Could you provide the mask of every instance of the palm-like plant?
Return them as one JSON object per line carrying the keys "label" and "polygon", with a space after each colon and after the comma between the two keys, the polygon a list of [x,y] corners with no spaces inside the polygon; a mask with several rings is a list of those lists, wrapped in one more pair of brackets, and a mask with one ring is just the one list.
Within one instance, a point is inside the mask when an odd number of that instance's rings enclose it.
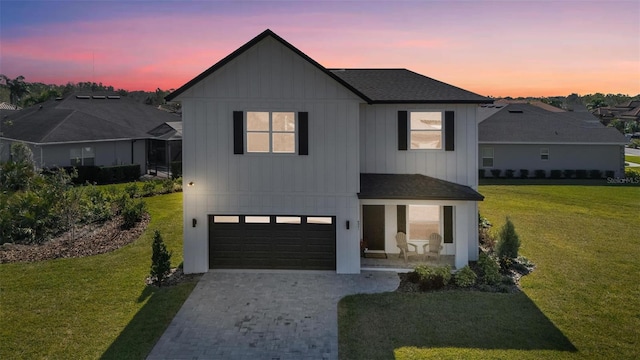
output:
{"label": "palm-like plant", "polygon": [[17,109],[19,102],[23,96],[29,93],[28,85],[24,80],[24,76],[19,76],[14,79],[9,78],[6,75],[0,74],[0,82],[5,82],[1,86],[8,88],[10,92],[10,103],[16,106],[16,110]]}

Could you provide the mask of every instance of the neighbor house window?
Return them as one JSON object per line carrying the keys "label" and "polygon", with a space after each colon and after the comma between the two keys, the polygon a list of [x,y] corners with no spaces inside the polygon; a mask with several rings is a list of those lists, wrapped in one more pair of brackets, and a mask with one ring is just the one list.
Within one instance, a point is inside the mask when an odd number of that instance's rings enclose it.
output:
{"label": "neighbor house window", "polygon": [[247,112],[246,125],[246,132],[247,152],[252,153],[295,153],[296,149],[296,118],[294,112]]}
{"label": "neighbor house window", "polygon": [[540,159],[543,160],[549,160],[549,148],[541,148],[540,151]]}
{"label": "neighbor house window", "polygon": [[493,167],[494,165],[494,149],[490,147],[484,147],[486,148],[482,148],[482,154],[481,152],[482,158],[482,167]]}
{"label": "neighbor house window", "polygon": [[442,112],[435,112],[417,111],[415,112],[410,112],[410,149],[442,149]]}
{"label": "neighbor house window", "polygon": [[95,165],[95,153],[93,147],[81,147],[79,148],[72,148],[70,151],[70,160],[71,166],[91,166]]}
{"label": "neighbor house window", "polygon": [[440,206],[434,205],[408,205],[409,235],[410,240],[428,240],[430,235],[433,233],[437,233],[442,235],[440,229]]}

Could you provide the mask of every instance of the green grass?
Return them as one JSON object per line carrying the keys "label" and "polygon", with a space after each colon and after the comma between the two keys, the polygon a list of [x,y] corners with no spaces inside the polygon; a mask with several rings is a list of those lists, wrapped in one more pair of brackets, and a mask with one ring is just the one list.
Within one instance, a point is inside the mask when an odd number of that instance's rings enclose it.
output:
{"label": "green grass", "polygon": [[625,161],[627,162],[631,162],[640,164],[640,156],[629,155],[625,155]]}
{"label": "green grass", "polygon": [[523,292],[519,294],[493,294],[457,291],[416,294],[392,293],[346,297],[339,305],[339,349],[341,359],[380,359],[467,358],[534,359],[545,358],[568,359],[632,359],[640,357],[640,315],[638,311],[640,260],[640,238],[638,234],[640,199],[640,188],[619,186],[481,186],[480,191],[486,198],[480,205],[481,213],[494,222],[496,231],[503,224],[506,216],[511,217],[522,242],[521,253],[537,264],[537,270],[522,280]]}
{"label": "green grass", "polygon": [[172,267],[182,263],[182,193],[145,198],[151,215],[151,223],[143,236],[132,244],[110,253],[78,259],[62,259],[29,264],[25,263],[0,264],[0,359],[71,358],[140,359],[146,356],[195,286],[195,282],[184,283],[178,286],[159,289],[145,286],[144,281],[150,270],[152,237],[154,229],[159,229],[169,250],[173,252]]}

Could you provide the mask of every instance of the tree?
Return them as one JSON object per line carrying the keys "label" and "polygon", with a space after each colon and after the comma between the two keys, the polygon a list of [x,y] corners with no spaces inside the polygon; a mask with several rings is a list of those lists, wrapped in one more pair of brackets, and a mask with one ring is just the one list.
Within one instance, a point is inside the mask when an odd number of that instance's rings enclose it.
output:
{"label": "tree", "polygon": [[0,74],[0,81],[4,82],[3,87],[9,88],[10,96],[10,103],[16,106],[16,110],[20,101],[23,96],[29,93],[28,85],[24,80],[24,76],[19,76],[14,79],[11,79],[5,75]]}
{"label": "tree", "polygon": [[615,119],[611,121],[608,126],[611,127],[613,127],[620,131],[623,135],[624,134],[625,128],[625,122],[618,119]]}
{"label": "tree", "polygon": [[500,240],[497,251],[499,259],[506,258],[514,259],[518,257],[518,253],[520,245],[519,237],[515,230],[515,227],[508,216],[507,216],[505,225],[502,228],[500,232]]}
{"label": "tree", "polygon": [[152,258],[151,271],[150,275],[153,282],[159,286],[161,286],[163,280],[170,274],[170,260],[172,253],[168,252],[161,236],[160,231],[156,230],[155,229],[152,247]]}

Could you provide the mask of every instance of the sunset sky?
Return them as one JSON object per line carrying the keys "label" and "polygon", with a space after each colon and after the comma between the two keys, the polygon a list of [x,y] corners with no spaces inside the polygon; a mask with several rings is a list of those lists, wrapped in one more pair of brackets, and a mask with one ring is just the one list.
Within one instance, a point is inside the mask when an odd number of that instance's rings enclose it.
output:
{"label": "sunset sky", "polygon": [[0,73],[12,77],[24,75],[27,81],[62,84],[69,82],[92,81],[130,90],[148,90],[177,88],[268,28],[324,66],[330,68],[405,68],[486,96],[550,96],[576,93],[583,95],[597,92],[635,95],[640,93],[640,0],[624,1],[243,1],[0,1]]}

